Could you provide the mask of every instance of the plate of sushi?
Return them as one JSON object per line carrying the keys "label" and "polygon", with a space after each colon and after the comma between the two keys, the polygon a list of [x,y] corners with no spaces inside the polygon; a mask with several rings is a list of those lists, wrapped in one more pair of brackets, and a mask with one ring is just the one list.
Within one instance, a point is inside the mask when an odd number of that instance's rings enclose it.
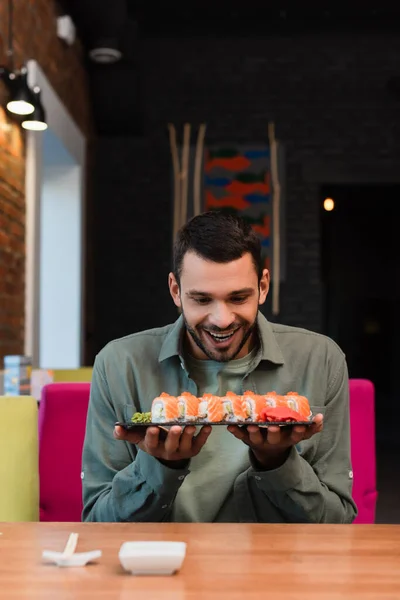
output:
{"label": "plate of sushi", "polygon": [[273,425],[283,426],[304,425],[310,425],[312,421],[312,412],[307,398],[295,392],[289,392],[283,396],[274,391],[264,394],[256,394],[251,391],[246,391],[242,396],[229,391],[222,397],[206,393],[201,398],[185,391],[178,396],[173,396],[164,392],[153,400],[150,412],[135,412],[129,422],[119,422],[115,424],[130,430],[138,427],[184,425],[237,425],[241,426],[256,425],[262,427],[267,427]]}

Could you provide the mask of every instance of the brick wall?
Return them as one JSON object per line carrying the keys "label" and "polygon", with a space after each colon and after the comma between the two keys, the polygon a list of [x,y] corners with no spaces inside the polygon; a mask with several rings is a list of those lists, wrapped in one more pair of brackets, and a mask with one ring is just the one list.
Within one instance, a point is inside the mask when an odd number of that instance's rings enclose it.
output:
{"label": "brick wall", "polygon": [[[16,120],[11,120],[0,107],[0,361],[5,354],[23,352],[24,338],[24,318],[25,210],[24,197],[25,175],[25,150],[24,137]],[[15,65],[18,69],[23,62],[31,58],[37,60],[55,90],[71,115],[83,132],[90,133],[91,129],[87,86],[82,61],[81,49],[78,42],[71,47],[66,46],[56,37],[56,5],[49,0],[18,0],[14,5],[14,33]],[[6,63],[8,16],[8,4],[5,0],[0,3],[0,64]],[[6,90],[0,86],[0,105],[5,107]]]}
{"label": "brick wall", "polygon": [[206,121],[208,141],[266,141],[268,119],[275,120],[277,135],[285,145],[287,170],[286,238],[287,242],[287,278],[282,287],[280,321],[319,330],[322,324],[322,287],[320,278],[319,237],[319,192],[321,183],[348,181],[383,181],[397,176],[400,153],[400,104],[386,92],[388,77],[399,74],[400,37],[393,34],[359,34],[278,36],[255,39],[174,39],[141,40],[136,61],[140,65],[146,136],[142,139],[119,137],[101,139],[98,143],[94,216],[97,230],[93,249],[96,284],[95,304],[97,349],[113,337],[144,328],[164,324],[176,316],[167,288],[167,277],[170,261],[172,211],[171,166],[166,124],[171,121],[181,128],[185,120],[195,125]]}
{"label": "brick wall", "polygon": [[25,221],[24,198],[24,176],[25,166],[23,136],[20,129],[8,119],[4,110],[0,106],[0,356],[6,354],[21,353],[23,348],[24,320],[24,225]]}

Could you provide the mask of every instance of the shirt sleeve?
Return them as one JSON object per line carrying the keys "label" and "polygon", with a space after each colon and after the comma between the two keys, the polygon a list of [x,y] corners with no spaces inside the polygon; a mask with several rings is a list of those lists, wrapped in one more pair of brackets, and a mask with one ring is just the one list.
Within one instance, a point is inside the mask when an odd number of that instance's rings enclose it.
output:
{"label": "shirt sleeve", "polygon": [[253,513],[260,522],[266,521],[271,514],[271,502],[283,522],[334,523],[351,523],[357,515],[357,508],[352,497],[352,487],[353,477],[350,454],[349,385],[347,367],[344,359],[331,384],[324,417],[324,427],[322,433],[316,434],[319,438],[315,453],[311,453],[308,459],[302,455],[302,443],[298,448],[292,447],[287,459],[279,468],[269,471],[256,470],[254,462],[247,472],[247,479],[253,504]]}
{"label": "shirt sleeve", "polygon": [[116,440],[113,436],[114,423],[119,420],[114,407],[100,359],[97,357],[94,365],[82,460],[83,521],[113,522],[146,521],[160,522],[168,519],[176,494],[189,472],[189,468],[181,469],[172,469],[162,464],[158,460],[124,441]]}

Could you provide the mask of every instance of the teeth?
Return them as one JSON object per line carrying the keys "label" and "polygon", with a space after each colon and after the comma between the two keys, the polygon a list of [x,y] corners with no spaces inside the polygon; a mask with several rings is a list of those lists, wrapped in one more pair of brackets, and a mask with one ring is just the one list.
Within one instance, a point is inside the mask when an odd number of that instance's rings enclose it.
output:
{"label": "teeth", "polygon": [[217,340],[221,341],[229,339],[235,333],[233,332],[231,333],[226,335],[222,335],[216,334],[209,332],[212,337]]}

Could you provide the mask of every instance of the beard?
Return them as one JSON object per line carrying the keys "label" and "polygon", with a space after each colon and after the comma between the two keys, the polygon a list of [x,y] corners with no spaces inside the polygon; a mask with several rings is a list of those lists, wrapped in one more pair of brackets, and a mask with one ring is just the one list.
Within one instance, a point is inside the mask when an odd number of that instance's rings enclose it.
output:
{"label": "beard", "polygon": [[238,319],[229,326],[229,331],[234,331],[231,342],[220,348],[217,343],[213,340],[208,332],[222,335],[224,331],[215,326],[204,327],[200,325],[194,327],[190,326],[186,319],[183,309],[180,310],[184,321],[187,332],[193,341],[202,352],[206,355],[208,359],[219,362],[227,362],[236,358],[250,338],[257,330],[257,322],[256,318],[252,323],[242,319]]}

